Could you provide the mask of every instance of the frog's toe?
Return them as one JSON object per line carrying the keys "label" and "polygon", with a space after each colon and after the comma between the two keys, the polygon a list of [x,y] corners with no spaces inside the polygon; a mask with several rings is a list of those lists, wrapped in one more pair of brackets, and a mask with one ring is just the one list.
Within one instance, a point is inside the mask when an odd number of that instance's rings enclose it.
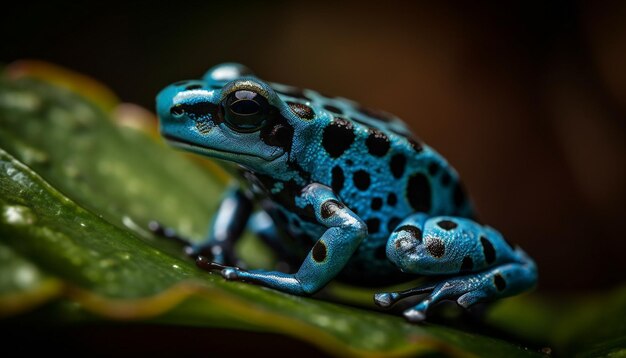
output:
{"label": "frog's toe", "polygon": [[413,308],[409,309],[408,309],[403,312],[403,316],[407,319],[407,321],[414,323],[418,323],[423,322],[426,318],[426,316],[425,311],[423,311]]}
{"label": "frog's toe", "polygon": [[196,259],[196,266],[206,271],[223,270],[227,267],[219,263],[211,261],[209,258],[200,255]]}
{"label": "frog's toe", "polygon": [[222,268],[221,275],[227,280],[238,280],[240,277],[239,273],[241,272],[238,268],[228,267],[223,269]]}
{"label": "frog's toe", "polygon": [[386,308],[390,307],[394,302],[393,298],[392,297],[392,293],[378,293],[374,295],[374,300],[375,304],[379,306],[379,307]]}

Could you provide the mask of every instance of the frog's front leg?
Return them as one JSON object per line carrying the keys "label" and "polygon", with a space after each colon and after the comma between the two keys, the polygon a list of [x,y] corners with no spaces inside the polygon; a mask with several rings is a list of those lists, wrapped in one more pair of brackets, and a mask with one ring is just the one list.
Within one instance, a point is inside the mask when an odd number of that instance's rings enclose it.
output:
{"label": "frog's front leg", "polygon": [[[237,260],[234,254],[234,246],[236,242],[241,236],[252,211],[253,205],[251,199],[241,190],[237,187],[232,187],[226,193],[222,200],[214,217],[207,239],[203,242],[195,244],[190,244],[184,249],[190,256],[197,257],[198,255],[205,256],[209,256],[214,263],[231,265],[236,264]],[[205,267],[201,263],[204,259],[200,259],[198,263],[200,267]]]}
{"label": "frog's front leg", "polygon": [[434,284],[401,292],[381,293],[375,295],[375,301],[379,306],[388,307],[403,298],[424,293],[429,293],[420,303],[404,312],[405,317],[411,321],[422,321],[431,306],[443,300],[456,300],[459,305],[466,308],[478,302],[514,295],[531,288],[536,284],[537,276],[535,263],[518,247],[514,248],[505,241],[499,232],[490,227],[481,225],[469,219],[454,217],[430,217],[420,213],[411,216],[400,223],[388,240],[386,251],[388,258],[403,271],[423,275],[447,275],[448,277]]}
{"label": "frog's front leg", "polygon": [[306,295],[314,293],[323,287],[341,271],[367,234],[367,227],[363,221],[337,198],[329,187],[315,183],[309,185],[302,190],[301,197],[307,204],[312,206],[317,221],[328,228],[313,247],[299,269],[294,275],[275,271],[266,271],[262,270],[246,271],[233,267],[222,269],[222,276],[229,280],[245,281],[276,289],[288,293],[300,295]]}

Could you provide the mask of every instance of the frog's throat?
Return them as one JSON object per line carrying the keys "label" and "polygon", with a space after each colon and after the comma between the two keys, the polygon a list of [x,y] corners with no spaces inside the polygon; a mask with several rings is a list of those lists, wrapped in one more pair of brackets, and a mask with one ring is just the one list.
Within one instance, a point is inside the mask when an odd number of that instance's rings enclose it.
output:
{"label": "frog's throat", "polygon": [[249,153],[236,152],[222,149],[218,150],[205,147],[195,144],[174,136],[164,134],[163,136],[170,145],[177,148],[211,157],[230,161],[234,161],[233,158],[240,157],[256,158],[267,162],[271,162],[283,155],[285,151],[279,150],[277,151],[269,157],[264,157]]}

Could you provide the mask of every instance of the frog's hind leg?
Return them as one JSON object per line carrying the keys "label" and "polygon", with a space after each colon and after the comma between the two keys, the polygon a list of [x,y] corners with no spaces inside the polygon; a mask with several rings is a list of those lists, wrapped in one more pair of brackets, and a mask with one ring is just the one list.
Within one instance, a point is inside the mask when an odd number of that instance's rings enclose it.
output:
{"label": "frog's hind leg", "polygon": [[178,236],[174,230],[164,227],[157,222],[151,222],[148,227],[155,235],[162,236],[171,240],[178,242],[183,245],[185,253],[191,257],[196,258],[199,267],[207,269],[215,269],[214,265],[209,265],[205,262],[216,263],[221,265],[228,264],[229,265],[237,263],[237,259],[234,253],[234,246],[236,242],[240,237],[244,229],[252,211],[252,202],[249,196],[237,187],[231,187],[225,194],[214,216],[212,224],[207,236],[202,242],[193,242],[185,238]]}
{"label": "frog's hind leg", "polygon": [[537,279],[536,265],[520,248],[512,248],[495,229],[486,226],[482,226],[469,219],[452,217],[429,217],[424,214],[415,214],[402,222],[392,234],[388,242],[386,251],[389,259],[405,272],[427,275],[446,275],[440,281],[433,285],[400,292],[380,293],[375,295],[375,301],[379,306],[388,307],[403,298],[420,294],[427,294],[418,304],[403,313],[409,321],[422,321],[431,306],[443,300],[455,300],[461,306],[466,308],[476,303],[514,295],[533,287]]}

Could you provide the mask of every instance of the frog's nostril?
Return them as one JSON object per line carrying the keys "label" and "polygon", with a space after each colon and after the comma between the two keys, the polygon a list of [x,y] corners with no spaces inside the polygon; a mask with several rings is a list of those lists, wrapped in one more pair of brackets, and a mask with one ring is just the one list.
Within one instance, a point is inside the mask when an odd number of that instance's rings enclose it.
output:
{"label": "frog's nostril", "polygon": [[185,112],[184,110],[184,106],[180,104],[176,104],[170,108],[170,112],[173,116],[178,117],[182,116]]}

